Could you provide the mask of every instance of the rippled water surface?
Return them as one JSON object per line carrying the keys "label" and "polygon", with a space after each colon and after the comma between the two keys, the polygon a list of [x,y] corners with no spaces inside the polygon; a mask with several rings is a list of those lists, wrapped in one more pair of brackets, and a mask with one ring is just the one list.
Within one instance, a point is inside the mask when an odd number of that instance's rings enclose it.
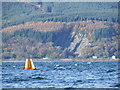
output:
{"label": "rippled water surface", "polygon": [[35,66],[36,66],[37,70],[23,70],[25,62],[5,62],[3,63],[2,64],[2,78],[3,88],[117,88],[118,82],[118,62],[94,62],[90,63],[86,62],[34,62]]}

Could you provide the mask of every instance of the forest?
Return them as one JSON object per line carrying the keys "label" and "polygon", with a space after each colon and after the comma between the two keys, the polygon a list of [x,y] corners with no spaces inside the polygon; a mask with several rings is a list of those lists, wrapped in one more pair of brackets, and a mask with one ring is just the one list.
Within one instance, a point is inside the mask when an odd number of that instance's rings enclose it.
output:
{"label": "forest", "polygon": [[87,2],[89,3],[85,2],[45,2],[41,3],[33,2],[37,5],[42,4],[43,8],[44,8],[44,12],[43,13],[40,9],[33,6],[25,3],[23,2],[4,2],[2,5],[2,16],[3,28],[6,27],[14,25],[22,24],[26,22],[39,21],[46,21],[63,22],[79,21],[92,20],[107,21],[118,22],[118,3],[116,2]]}
{"label": "forest", "polygon": [[118,44],[119,35],[118,30],[118,7],[119,9],[118,3],[100,2],[89,3],[75,2],[39,2],[33,3],[37,5],[41,4],[45,11],[41,11],[40,9],[26,3],[22,2],[23,3],[17,2],[4,2],[2,6],[3,11],[2,14],[3,14],[2,19],[2,28],[0,31],[1,34],[2,32],[2,42],[3,40],[2,47],[2,58],[4,59],[21,58],[35,58],[40,59],[46,57],[53,58],[51,59],[68,58],[92,58],[92,56],[96,56],[99,58],[109,58],[113,56],[114,54],[119,59],[118,52],[119,51]]}

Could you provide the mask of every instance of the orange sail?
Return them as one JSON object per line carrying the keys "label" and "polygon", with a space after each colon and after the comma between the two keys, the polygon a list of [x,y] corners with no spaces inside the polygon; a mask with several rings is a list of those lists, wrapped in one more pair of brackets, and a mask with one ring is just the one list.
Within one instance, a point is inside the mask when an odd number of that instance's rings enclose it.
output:
{"label": "orange sail", "polygon": [[32,70],[36,69],[33,63],[32,59],[26,59],[26,61],[25,65],[24,70]]}

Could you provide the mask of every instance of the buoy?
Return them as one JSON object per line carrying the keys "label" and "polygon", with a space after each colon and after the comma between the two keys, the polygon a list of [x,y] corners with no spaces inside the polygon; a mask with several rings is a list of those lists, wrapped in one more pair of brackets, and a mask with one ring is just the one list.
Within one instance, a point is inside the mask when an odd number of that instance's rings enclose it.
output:
{"label": "buoy", "polygon": [[22,69],[27,70],[35,70],[36,69],[33,63],[32,59],[26,59],[25,67]]}

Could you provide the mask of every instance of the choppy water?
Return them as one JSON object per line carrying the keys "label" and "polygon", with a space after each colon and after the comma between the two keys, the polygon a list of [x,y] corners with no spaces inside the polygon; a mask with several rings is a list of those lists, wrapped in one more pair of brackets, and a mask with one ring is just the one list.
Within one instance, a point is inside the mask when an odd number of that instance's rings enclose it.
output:
{"label": "choppy water", "polygon": [[34,63],[37,69],[38,70],[23,70],[24,64],[26,63],[20,62],[5,62],[3,63],[2,64],[2,78],[3,88],[117,88],[118,82],[118,73],[118,62],[94,62],[90,63],[84,62],[36,62]]}

